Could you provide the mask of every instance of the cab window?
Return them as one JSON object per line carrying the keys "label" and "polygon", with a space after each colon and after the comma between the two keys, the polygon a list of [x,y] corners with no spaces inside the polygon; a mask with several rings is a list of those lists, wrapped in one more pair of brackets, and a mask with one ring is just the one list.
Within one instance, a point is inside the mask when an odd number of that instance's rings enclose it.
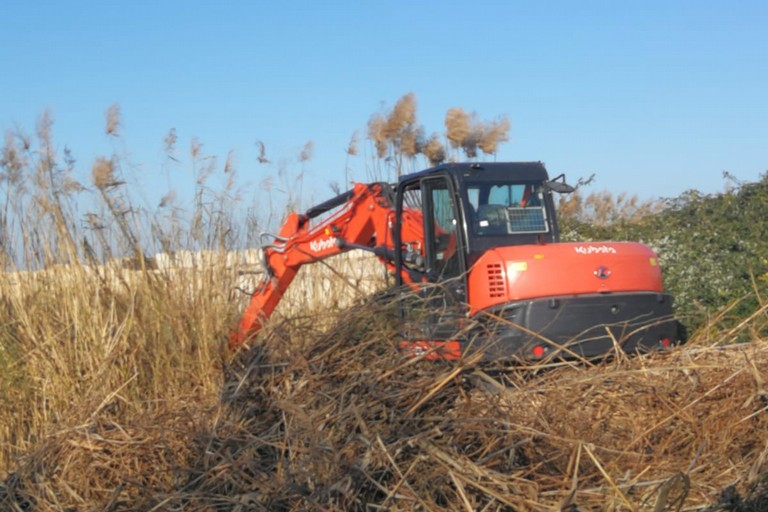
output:
{"label": "cab window", "polygon": [[471,222],[473,234],[481,236],[495,236],[517,234],[544,233],[549,231],[542,187],[539,183],[485,183],[475,184],[467,183],[467,198],[474,216]]}

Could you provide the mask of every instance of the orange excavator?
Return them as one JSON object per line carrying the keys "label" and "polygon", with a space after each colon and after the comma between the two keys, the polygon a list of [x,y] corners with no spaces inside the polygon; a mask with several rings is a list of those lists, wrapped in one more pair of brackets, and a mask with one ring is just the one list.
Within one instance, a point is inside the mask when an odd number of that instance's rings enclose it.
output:
{"label": "orange excavator", "polygon": [[[478,349],[489,362],[507,357],[534,361],[546,358],[596,358],[620,349],[628,353],[666,348],[684,341],[684,330],[673,314],[672,296],[664,292],[658,257],[647,245],[629,242],[560,242],[553,194],[573,192],[563,175],[551,180],[542,162],[516,162],[508,163],[449,163],[401,177],[397,183],[356,183],[351,190],[307,210],[304,214],[290,213],[279,232],[261,245],[266,273],[229,339],[232,350],[248,343],[257,335],[298,273],[300,267],[353,249],[373,252],[394,277],[403,327],[402,348],[411,354],[433,359],[456,359]],[[413,329],[413,297],[420,297],[427,313],[419,316],[419,325]]]}

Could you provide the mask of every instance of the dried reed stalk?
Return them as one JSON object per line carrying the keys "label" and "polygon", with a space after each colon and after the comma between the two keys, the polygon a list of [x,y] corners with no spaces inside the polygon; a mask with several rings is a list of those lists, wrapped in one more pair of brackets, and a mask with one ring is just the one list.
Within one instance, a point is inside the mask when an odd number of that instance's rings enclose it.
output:
{"label": "dried reed stalk", "polygon": [[467,359],[457,365],[404,359],[398,352],[390,304],[368,303],[344,312],[330,330],[319,329],[311,316],[272,322],[259,345],[230,365],[220,406],[207,409],[184,403],[196,421],[168,409],[163,417],[139,416],[127,423],[109,424],[98,413],[80,427],[48,438],[5,486],[2,503],[34,503],[42,511],[66,504],[90,511],[109,506],[114,510],[337,510],[530,510],[575,509],[674,510],[708,506],[718,501],[725,488],[745,507],[765,504],[765,476],[768,471],[768,414],[763,377],[768,371],[768,340],[721,348],[693,346],[666,353],[537,370],[512,366],[488,375],[477,360]]}

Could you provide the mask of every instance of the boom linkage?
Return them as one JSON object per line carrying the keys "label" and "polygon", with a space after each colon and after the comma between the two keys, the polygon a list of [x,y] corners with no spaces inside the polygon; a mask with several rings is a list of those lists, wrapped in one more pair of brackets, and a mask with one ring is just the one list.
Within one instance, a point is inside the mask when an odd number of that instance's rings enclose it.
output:
{"label": "boom linkage", "polygon": [[[352,190],[311,208],[303,214],[290,213],[282,227],[271,243],[262,246],[265,275],[252,297],[236,329],[230,334],[229,345],[233,351],[254,337],[271,315],[303,265],[316,262],[355,249],[363,249],[374,253],[391,270],[395,270],[391,255],[394,251],[391,227],[394,217],[394,212],[390,186],[385,183],[356,183]],[[336,209],[332,214],[315,225],[310,227],[310,220]]]}

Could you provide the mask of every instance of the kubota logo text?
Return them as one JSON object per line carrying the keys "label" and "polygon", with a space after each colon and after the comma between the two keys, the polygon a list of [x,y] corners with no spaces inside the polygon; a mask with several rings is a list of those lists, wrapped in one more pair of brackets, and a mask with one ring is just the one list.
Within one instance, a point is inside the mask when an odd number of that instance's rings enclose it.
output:
{"label": "kubota logo text", "polygon": [[336,246],[337,239],[334,236],[329,238],[320,240],[314,240],[309,243],[310,250],[316,253],[319,252],[324,251],[333,247]]}
{"label": "kubota logo text", "polygon": [[605,245],[596,246],[592,245],[587,246],[580,246],[574,247],[575,251],[580,254],[616,254],[617,252],[615,248]]}

